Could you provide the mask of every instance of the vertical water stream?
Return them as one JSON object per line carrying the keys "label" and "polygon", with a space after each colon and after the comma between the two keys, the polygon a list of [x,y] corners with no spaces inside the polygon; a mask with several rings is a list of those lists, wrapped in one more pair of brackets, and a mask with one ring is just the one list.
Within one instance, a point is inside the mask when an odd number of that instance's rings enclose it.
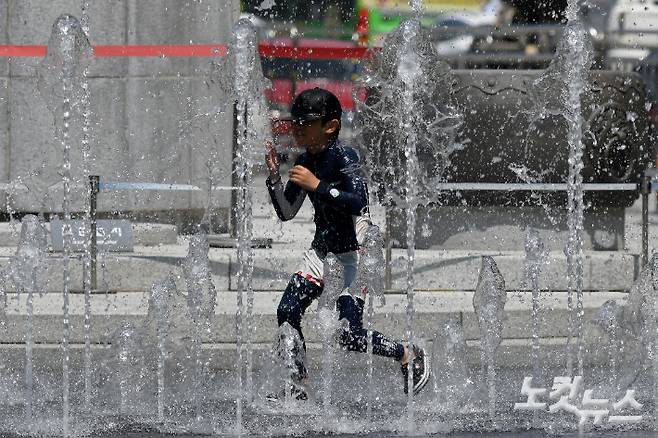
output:
{"label": "vertical water stream", "polygon": [[[406,295],[407,299],[406,318],[406,334],[410,358],[407,365],[408,373],[407,421],[410,432],[414,429],[413,388],[413,370],[412,349],[414,342],[414,274],[416,216],[418,181],[419,168],[416,147],[417,140],[413,112],[409,110],[414,107],[414,95],[418,78],[422,73],[418,57],[414,49],[414,44],[420,30],[420,22],[416,20],[410,20],[403,23],[402,34],[405,42],[397,71],[398,76],[404,85],[403,98],[404,100],[399,117],[401,131],[406,134],[404,153],[406,161],[406,178],[405,195],[407,260],[406,271]],[[412,6],[419,8],[418,4]]]}
{"label": "vertical water stream", "polygon": [[241,19],[235,27],[222,73],[232,81],[224,87],[235,103],[236,145],[234,164],[234,172],[237,181],[236,194],[237,266],[237,280],[236,343],[237,349],[236,372],[237,376],[236,419],[236,432],[241,433],[243,421],[243,399],[251,400],[253,393],[253,384],[252,371],[253,365],[251,337],[253,321],[252,315],[254,299],[254,293],[252,284],[253,270],[253,215],[252,206],[253,166],[262,160],[262,147],[270,136],[269,116],[264,98],[265,80],[262,74],[255,28],[248,19]]}
{"label": "vertical water stream", "polygon": [[84,86],[85,78],[84,72],[92,55],[92,51],[86,36],[79,21],[71,15],[62,15],[56,21],[49,41],[47,55],[41,63],[38,72],[39,81],[38,86],[40,92],[54,116],[57,136],[62,149],[62,164],[61,168],[62,184],[63,247],[62,264],[63,268],[62,343],[62,430],[65,437],[70,434],[70,320],[70,289],[71,285],[70,266],[73,233],[70,201],[71,197],[72,173],[71,153],[72,147],[71,126],[76,117],[85,111],[81,109],[83,103],[88,100],[88,89]]}
{"label": "vertical water stream", "polygon": [[568,124],[569,164],[569,172],[567,182],[567,210],[568,238],[566,248],[568,284],[568,305],[570,310],[569,327],[569,337],[567,349],[567,374],[574,375],[574,349],[572,336],[576,338],[575,355],[578,375],[583,375],[583,346],[582,342],[583,330],[583,242],[584,224],[583,177],[583,147],[582,136],[583,124],[581,112],[581,97],[586,87],[588,71],[591,63],[586,37],[586,31],[579,15],[579,5],[577,0],[569,0],[566,11],[567,24],[562,39],[563,56],[568,60],[565,79],[568,88],[564,105],[564,116]]}

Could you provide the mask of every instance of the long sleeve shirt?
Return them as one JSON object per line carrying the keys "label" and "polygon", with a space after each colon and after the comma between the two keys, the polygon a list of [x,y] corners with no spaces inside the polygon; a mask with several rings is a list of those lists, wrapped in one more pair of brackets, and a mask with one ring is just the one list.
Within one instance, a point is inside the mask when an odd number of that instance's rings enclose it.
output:
{"label": "long sleeve shirt", "polygon": [[279,218],[284,221],[294,218],[307,195],[313,204],[316,229],[311,245],[323,258],[328,252],[341,253],[357,250],[358,245],[355,227],[356,218],[362,215],[368,216],[368,188],[356,152],[337,141],[332,143],[323,151],[315,155],[304,153],[297,158],[294,165],[301,165],[310,170],[320,181],[315,192],[307,192],[289,180],[284,189],[281,179],[272,182],[268,177],[266,182],[274,208]]}

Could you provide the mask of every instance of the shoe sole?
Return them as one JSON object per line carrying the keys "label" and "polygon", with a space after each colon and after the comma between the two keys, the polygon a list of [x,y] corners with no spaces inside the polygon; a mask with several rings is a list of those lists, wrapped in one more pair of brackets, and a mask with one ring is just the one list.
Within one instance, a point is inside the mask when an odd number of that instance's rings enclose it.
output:
{"label": "shoe sole", "polygon": [[414,388],[414,395],[416,395],[425,387],[429,380],[431,373],[431,367],[429,358],[426,353],[424,356],[424,368],[425,372],[418,383]]}

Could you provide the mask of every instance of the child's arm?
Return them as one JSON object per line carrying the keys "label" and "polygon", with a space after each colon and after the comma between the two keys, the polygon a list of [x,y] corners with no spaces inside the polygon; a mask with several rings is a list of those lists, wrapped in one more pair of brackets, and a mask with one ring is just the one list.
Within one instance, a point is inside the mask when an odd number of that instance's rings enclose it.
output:
{"label": "child's arm", "polygon": [[303,202],[306,194],[299,186],[288,182],[284,190],[279,171],[279,166],[278,157],[275,148],[271,142],[266,142],[266,164],[270,171],[270,175],[266,180],[266,184],[275,210],[280,220],[285,221],[289,220],[295,217]]}
{"label": "child's arm", "polygon": [[306,192],[294,183],[288,182],[284,190],[280,175],[277,179],[270,177],[265,181],[275,210],[280,220],[285,221],[289,220],[295,217],[301,206],[306,196]]}

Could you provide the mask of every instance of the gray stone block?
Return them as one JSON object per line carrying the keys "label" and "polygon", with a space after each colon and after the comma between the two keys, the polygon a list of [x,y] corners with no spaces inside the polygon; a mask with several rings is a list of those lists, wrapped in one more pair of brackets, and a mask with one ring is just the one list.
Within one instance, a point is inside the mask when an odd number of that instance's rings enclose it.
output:
{"label": "gray stone block", "polygon": [[[503,341],[496,358],[496,365],[499,371],[508,369],[529,370],[531,354],[529,341]],[[209,364],[210,370],[233,372],[236,366],[237,351],[234,344],[203,344],[202,361]],[[41,343],[34,345],[33,358],[38,373],[54,373],[61,376],[61,346],[57,343]],[[357,381],[362,381],[361,376],[365,377],[367,355],[336,350],[337,364],[334,372],[338,375],[344,375],[348,372],[357,377]],[[547,369],[562,367],[566,363],[565,350],[566,338],[557,338],[550,340],[542,340],[541,347],[542,368]],[[25,344],[4,344],[0,347],[6,372],[22,375],[25,368]],[[252,346],[254,372],[265,371],[272,367],[272,343],[257,343]],[[374,371],[378,377],[399,382],[399,367],[395,361],[385,358],[374,356],[373,361]],[[102,364],[110,364],[116,360],[116,350],[110,344],[92,344],[92,364],[94,368]],[[311,376],[320,376],[323,356],[322,345],[315,343],[307,343],[307,366]],[[72,369],[82,371],[84,364],[84,343],[71,343],[70,348],[70,364]],[[589,366],[604,365],[609,360],[606,352],[600,349],[589,349],[584,356],[584,365]],[[471,373],[477,372],[480,367],[479,346],[477,342],[469,342],[467,358]],[[184,364],[185,351],[175,351],[166,366],[171,370],[171,363]],[[519,377],[518,385],[519,391],[522,381]]]}
{"label": "gray stone block", "polygon": [[[550,214],[542,207],[515,206],[511,208],[503,206],[478,207],[474,206],[419,207],[416,234],[416,248],[429,249],[459,250],[466,247],[475,250],[504,251],[522,251],[524,247],[526,228],[531,227],[537,230],[546,248],[555,251],[562,251],[568,236],[566,211],[551,207]],[[589,210],[585,213],[583,241],[584,249],[609,251],[624,248],[624,208],[603,208],[599,207],[596,211]],[[393,243],[395,247],[406,247],[406,215],[394,210],[392,226]]]}
{"label": "gray stone block", "polygon": [[[175,45],[198,44],[225,44],[229,41],[232,25],[228,24],[236,18],[234,2],[225,2],[220,5],[216,3],[182,3],[176,0],[128,0],[128,44],[171,44]],[[130,58],[130,76],[172,75],[197,76],[208,69],[209,58]]]}
{"label": "gray stone block", "polygon": [[[8,18],[9,6],[9,0],[0,0],[0,23],[2,23],[2,30],[0,30],[0,44],[7,44],[9,37],[9,22]],[[8,76],[9,69],[8,62],[7,58],[0,57],[0,78]]]}
{"label": "gray stone block", "polygon": [[[10,143],[9,144],[10,123],[8,115],[9,96],[8,85],[8,80],[0,74],[0,183],[9,180],[10,165],[9,161]],[[5,193],[0,194],[0,203],[6,205]]]}
{"label": "gray stone block", "polygon": [[[207,189],[209,161],[214,167],[213,185],[230,186],[231,159],[230,154],[232,131],[226,128],[231,114],[219,114],[203,126],[193,128],[189,134],[185,130],[186,122],[197,120],[201,114],[213,113],[224,101],[207,88],[206,80],[210,67],[210,59],[148,59],[143,64],[166,62],[169,68],[136,68],[132,73],[138,76],[132,81],[125,81],[130,60],[126,58],[95,58],[90,68],[92,123],[92,154],[91,173],[101,175],[106,181],[131,182],[166,182],[192,184]],[[61,162],[61,146],[54,138],[53,118],[36,88],[36,68],[41,60],[36,58],[19,58],[12,67],[13,79],[8,87],[12,130],[10,139],[1,143],[11,158],[11,175],[0,175],[0,181],[21,180],[29,189],[15,200],[14,207],[22,211],[61,211],[61,191],[57,165]],[[203,3],[184,4],[177,2],[112,0],[89,5],[91,42],[95,44],[170,44],[227,43],[237,9],[236,2],[226,2],[220,6]],[[194,221],[211,198],[214,207],[222,211],[228,206],[230,197],[223,191],[217,191],[210,197],[205,193],[177,193],[163,192],[104,193],[99,198],[99,212],[131,211],[174,212],[171,220]],[[53,22],[64,11],[80,16],[80,3],[60,0],[46,4],[29,0],[2,4],[2,15],[8,22],[9,42],[13,44],[45,44],[50,35]],[[71,144],[80,144],[81,120],[73,120],[71,131]],[[80,178],[79,151],[72,148],[74,178]],[[191,210],[187,219],[179,212]],[[8,125],[0,119],[0,128]],[[4,135],[11,131],[2,129]]]}
{"label": "gray stone block", "polygon": [[213,178],[212,184],[214,188],[211,201],[214,207],[226,207],[230,205],[231,192],[225,189],[231,186],[232,159],[232,137],[233,119],[232,106],[227,106],[226,97],[213,86],[208,83],[207,77],[201,77],[189,81],[189,97],[186,106],[180,141],[190,152],[190,174],[194,176],[195,184],[207,191],[209,184],[209,177],[211,173]]}
{"label": "gray stone block", "polygon": [[[10,11],[8,19],[9,27],[9,43],[19,45],[46,45],[51,34],[53,25],[58,16],[65,13],[70,13],[79,18],[81,3],[73,0],[54,0],[50,2],[41,2],[37,0],[16,1],[10,0]],[[41,60],[38,58],[16,58],[11,61],[10,70],[12,76],[28,76],[33,75],[36,67]]]}
{"label": "gray stone block", "polygon": [[178,236],[176,226],[164,224],[140,223],[134,223],[132,227],[135,245],[139,245],[150,246],[168,244],[176,244]]}
{"label": "gray stone block", "polygon": [[[271,290],[280,291],[284,290],[293,272],[297,272],[302,266],[303,252],[284,248],[278,248],[274,251],[270,250],[254,250],[254,267],[252,283],[254,290],[273,291]],[[233,251],[230,255],[231,259],[231,290],[235,290],[237,283],[236,279],[237,273],[237,254]]]}
{"label": "gray stone block", "polygon": [[99,175],[105,180],[115,180],[126,174],[126,170],[129,163],[129,151],[130,137],[126,135],[125,127],[127,123],[127,106],[131,104],[126,101],[126,90],[125,81],[120,78],[93,78],[89,80],[90,87],[91,129],[91,157],[90,170],[91,174]]}
{"label": "gray stone block", "polygon": [[[146,246],[169,245],[176,244],[178,235],[175,225],[147,223],[133,223],[132,228],[134,243],[137,246]],[[18,244],[20,237],[21,226],[19,222],[6,222],[0,224],[0,247],[14,247]],[[49,229],[49,223],[47,223],[45,228]]]}
{"label": "gray stone block", "polygon": [[[182,272],[180,266],[184,257],[113,254],[100,253],[98,257],[98,290],[103,291],[115,292],[138,291],[148,291],[154,282],[163,279],[172,272],[177,278],[182,278]],[[48,293],[55,293],[63,291],[63,262],[61,253],[49,255],[47,267],[41,284],[42,290]],[[213,283],[218,290],[224,290],[228,289],[229,280],[227,275],[229,268],[229,259],[223,256],[212,256],[211,264]],[[82,254],[74,254],[69,262],[70,290],[77,292],[83,291],[82,260]],[[0,270],[5,270],[9,262],[9,257],[0,257]],[[17,287],[11,282],[5,285],[7,291],[15,292]],[[184,287],[182,282],[180,287]]]}
{"label": "gray stone block", "polygon": [[[569,327],[568,294],[564,292],[545,292],[540,295],[540,336],[545,337],[567,337]],[[531,293],[518,294],[514,293],[508,293],[505,309],[505,319],[503,327],[503,337],[507,339],[513,339],[530,338],[532,333],[531,302]],[[614,300],[619,304],[623,304],[628,294],[620,292],[593,292],[583,294],[583,305],[585,314],[583,318],[586,335],[590,337],[600,337],[601,333],[598,327],[593,321],[597,311],[602,304],[609,300]],[[467,339],[479,339],[479,331],[476,317],[471,305],[463,314],[463,321],[464,332]],[[467,293],[466,300],[472,304],[472,293]]]}
{"label": "gray stone block", "polygon": [[[476,286],[482,255],[489,255],[493,256],[504,278],[508,290],[527,290],[529,286],[525,285],[523,266],[526,255],[522,252],[507,251],[499,253],[472,251],[417,251],[414,270],[415,288],[419,290],[474,290]],[[583,286],[585,290],[626,290],[630,288],[635,278],[637,258],[632,254],[617,252],[593,252],[589,251],[585,253]],[[549,256],[550,264],[543,269],[540,281],[540,288],[555,291],[568,290],[568,280],[566,274],[566,258],[562,252],[551,252]],[[394,251],[392,259],[393,289],[402,290],[406,289],[406,259],[402,252]]]}
{"label": "gray stone block", "polygon": [[[226,2],[220,5],[209,3],[184,3],[170,0],[164,3],[160,1],[109,0],[102,2],[90,3],[88,13],[89,17],[90,41],[97,45],[140,44],[152,45],[165,44],[196,44],[227,43],[233,22],[237,16],[236,1]],[[9,31],[8,40],[12,44],[46,44],[51,33],[53,23],[60,14],[69,13],[81,18],[80,3],[70,0],[59,0],[45,3],[33,0],[19,1],[3,0],[3,4],[11,4],[10,17],[6,19],[7,7],[3,8],[0,18],[5,17]],[[168,59],[104,58],[94,60],[90,68],[91,77],[102,77],[125,76],[130,64],[133,75],[150,77],[154,75],[195,75],[208,64],[208,59],[172,58]],[[39,60],[35,58],[12,62],[12,74],[19,76],[31,75]]]}
{"label": "gray stone block", "polygon": [[[203,188],[207,187],[208,173],[200,171],[198,163],[210,159],[210,153],[208,149],[211,145],[221,151],[222,165],[226,165],[226,151],[231,149],[231,132],[221,130],[220,126],[204,125],[188,137],[184,135],[190,121],[208,108],[209,104],[203,100],[207,90],[201,91],[205,81],[204,77],[197,79],[168,79],[130,80],[128,84],[128,101],[133,102],[127,113],[128,128],[126,134],[130,139],[130,144],[128,176],[135,178],[139,181],[160,182],[172,182],[192,184]],[[172,198],[186,207],[202,207],[206,203],[202,196],[182,197],[175,193]],[[164,209],[172,207],[148,193],[141,193],[140,200],[146,204],[157,204],[165,206],[157,209]],[[227,175],[223,175],[222,185],[230,185],[227,180]]]}
{"label": "gray stone block", "polygon": [[[414,277],[416,290],[474,290],[476,286],[482,255],[492,255],[505,279],[507,290],[528,290],[524,280],[523,265],[525,257],[523,252],[508,251],[499,253],[462,251],[416,250],[415,255]],[[631,254],[616,252],[587,252],[584,262],[584,290],[628,290],[633,283],[636,271],[637,256]],[[284,290],[291,275],[302,267],[303,251],[277,248],[277,250],[255,250],[254,288],[258,290]],[[540,288],[554,291],[567,290],[566,261],[564,254],[557,252],[550,252],[550,265],[544,268],[540,281]],[[406,251],[394,250],[392,258],[392,289],[397,290],[406,290]],[[236,276],[236,270],[232,268],[231,277]]]}
{"label": "gray stone block", "polygon": [[[517,369],[532,370],[532,342],[528,339],[505,339],[501,344],[497,352],[495,363],[499,369]],[[540,358],[542,369],[563,367],[567,364],[566,350],[567,338],[552,338],[550,339],[541,339],[540,346]],[[589,340],[584,343],[583,365],[592,366],[608,364],[609,360],[608,352],[595,340]],[[475,369],[480,368],[480,347],[478,341],[468,341],[468,363]],[[521,379],[518,383],[519,392],[521,387]]]}
{"label": "gray stone block", "polygon": [[[472,299],[473,294],[469,292],[416,292],[414,300],[415,315],[414,320],[414,332],[416,337],[427,341],[435,337],[439,328],[450,319],[456,318],[462,321],[466,338],[470,340],[476,340],[480,337],[476,317],[473,312]],[[373,327],[391,337],[402,340],[406,339],[406,298],[399,294],[386,295],[386,306],[375,308]],[[530,339],[532,331],[530,293],[519,296],[509,293],[506,308],[503,335],[505,339]],[[254,342],[270,342],[275,335],[273,331],[276,326],[276,309],[282,293],[255,292],[254,323],[249,331]],[[541,320],[541,337],[567,337],[568,317],[566,294],[559,293],[542,297]],[[220,295],[211,338],[212,342],[232,342],[235,338],[235,320],[236,292],[227,292]],[[610,298],[622,303],[627,295],[623,293],[594,293],[585,295],[585,329],[588,339],[599,338],[601,334],[598,328],[591,320],[601,304]],[[316,328],[315,304],[306,313],[303,320],[303,328],[306,339],[310,342],[316,342],[321,339]]]}
{"label": "gray stone block", "polygon": [[[99,287],[112,291],[148,291],[153,283],[166,277],[169,273],[173,273],[178,278],[182,278],[183,273],[180,267],[183,259],[178,257],[126,256],[115,256],[108,254],[103,259],[104,266],[99,269]],[[217,290],[224,290],[228,288],[228,277],[229,259],[224,257],[211,257],[211,265],[213,282]],[[179,288],[184,288],[184,283],[180,283]]]}
{"label": "gray stone block", "polygon": [[[12,78],[22,78],[35,76],[40,62],[41,62],[42,58],[34,57],[15,57],[7,60],[8,75]],[[47,42],[43,42],[44,45]]]}
{"label": "gray stone block", "polygon": [[[42,293],[59,292],[63,292],[63,262],[61,254],[49,256],[43,277],[39,280]],[[82,263],[79,256],[72,256],[69,260],[69,286],[71,291],[79,291],[83,290],[82,283]],[[0,259],[0,270],[5,273],[9,265],[9,258],[4,257]],[[17,292],[16,285],[11,281],[7,281],[4,285],[5,290],[9,292]]]}
{"label": "gray stone block", "polygon": [[[531,344],[526,340],[506,340],[501,344],[496,359],[497,370],[530,370]],[[235,371],[237,352],[235,344],[214,343],[203,345],[202,361],[209,364],[210,369],[214,371]],[[57,342],[36,344],[33,353],[33,360],[39,372],[61,373],[61,345]],[[549,340],[541,340],[541,362],[544,369],[558,368],[566,364],[566,338],[558,338]],[[25,344],[2,344],[0,348],[3,359],[3,365],[8,372],[23,374],[25,367]],[[337,365],[334,371],[337,375],[343,375],[347,372],[365,374],[367,355],[336,350]],[[252,346],[254,371],[267,371],[272,365],[272,343],[257,343]],[[99,364],[108,364],[116,360],[116,349],[109,344],[92,344],[92,363],[95,368]],[[399,367],[395,361],[376,356],[373,359],[374,372],[384,378],[399,379]],[[312,376],[319,376],[321,371],[323,352],[321,344],[307,343],[307,366]],[[607,354],[603,349],[589,348],[584,355],[584,366],[604,365],[609,362]],[[84,344],[78,342],[70,344],[70,363],[72,369],[81,371],[84,365]],[[478,342],[468,342],[467,358],[471,373],[477,372],[480,367],[480,357]],[[185,350],[173,353],[168,363],[175,361],[180,366],[184,360]],[[518,387],[520,391],[522,379],[518,379]]]}
{"label": "gray stone block", "polygon": [[[450,319],[456,318],[462,321],[467,340],[476,340],[480,337],[476,319],[472,309],[472,293],[426,293],[418,292],[415,298],[414,334],[417,339],[432,340],[437,334],[440,327]],[[113,318],[117,324],[125,315],[145,318],[147,310],[147,292],[119,292],[107,294],[94,294],[93,299],[93,317]],[[270,293],[256,292],[253,310],[253,321],[250,326],[245,323],[244,333],[250,333],[253,342],[270,343],[276,336],[276,312],[281,293]],[[204,337],[208,342],[223,343],[235,342],[236,336],[235,316],[237,293],[218,289],[217,304],[210,334]],[[372,327],[395,339],[406,340],[406,298],[401,295],[388,295],[385,307],[376,307]],[[568,318],[566,297],[563,293],[558,297],[543,298],[540,325],[542,338],[567,337]],[[511,296],[506,307],[503,335],[505,339],[531,339],[531,307],[528,296],[522,300]],[[589,294],[585,298],[585,338],[591,340],[601,338],[601,332],[593,322],[593,316],[601,304],[608,299],[615,299],[619,302],[624,302],[625,294],[616,293],[604,294]],[[35,315],[39,318],[43,315],[61,315],[61,293],[48,293],[35,299]],[[311,305],[303,320],[303,327],[306,339],[311,343],[321,340],[316,325],[316,305]],[[9,300],[8,316],[24,318],[26,313],[24,304],[25,296],[15,297]],[[79,316],[84,313],[82,294],[74,294],[71,298],[71,314]],[[148,269],[162,271],[159,276],[139,270],[154,281],[165,277],[168,272],[151,264]],[[180,293],[185,293],[186,288],[183,280],[179,278],[177,288]],[[183,321],[187,318],[185,314],[177,314],[174,319]],[[182,322],[180,328],[173,328],[174,333],[185,329]],[[221,286],[221,280],[215,276],[214,283]],[[133,259],[131,263],[139,269],[139,264]],[[179,311],[185,312],[184,304],[178,307]],[[145,284],[143,291],[150,289],[150,284]],[[186,300],[181,294],[179,300]]]}
{"label": "gray stone block", "polygon": [[81,3],[74,0],[54,0],[47,2],[42,2],[38,0],[9,0],[10,6],[9,22],[10,34],[9,36],[11,44],[46,44],[50,36],[53,24],[59,15],[66,13],[79,17],[81,13]]}
{"label": "gray stone block", "polygon": [[[124,81],[108,79],[90,80],[92,91],[92,128],[90,172],[101,176],[104,181],[123,182],[164,182],[192,184],[207,190],[207,163],[214,165],[215,185],[229,186],[231,160],[226,160],[225,150],[230,147],[231,132],[219,128],[225,119],[203,125],[188,136],[180,136],[185,122],[214,105],[219,97],[208,98],[203,79],[197,81],[157,80],[143,81],[133,80],[136,90],[128,100],[136,104],[126,106],[123,94]],[[62,161],[62,146],[54,137],[54,117],[46,107],[39,93],[35,93],[36,79],[22,78],[11,81],[11,144],[13,148],[10,178],[26,185],[28,190],[15,197],[14,208],[20,211],[61,211],[62,196],[61,181],[56,164]],[[98,207],[100,212],[126,211],[155,211],[201,209],[207,204],[208,194],[201,191],[194,192],[148,191],[104,191],[99,197]],[[79,144],[81,125],[79,119],[73,121],[71,130],[72,162],[78,164],[82,159]],[[72,187],[72,199],[81,203],[84,186]],[[214,206],[221,207],[228,205],[229,196],[214,196]],[[82,180],[81,165],[74,165],[74,178]],[[79,211],[85,206],[76,204],[72,208]]]}
{"label": "gray stone block", "polygon": [[[55,139],[54,117],[47,107],[39,92],[34,78],[13,78],[10,83],[9,94],[11,103],[10,112],[11,131],[10,136],[10,166],[11,172],[9,176],[11,180],[19,180],[29,189],[24,198],[29,199],[28,203],[39,205],[46,199],[48,187],[62,180],[57,171],[62,162],[62,150],[61,143]],[[72,146],[75,141],[75,137],[71,139]]]}
{"label": "gray stone block", "polygon": [[0,33],[0,43],[4,44],[8,41],[9,26],[7,26],[8,20],[9,4],[10,0],[0,0],[0,23],[3,23],[3,29]]}
{"label": "gray stone block", "polygon": [[[89,39],[92,45],[119,45],[126,44],[127,40],[127,9],[125,0],[111,0],[102,2],[89,2],[89,8],[88,12],[89,20]],[[128,69],[128,59],[115,57],[109,58],[105,58],[95,57],[89,67],[89,76],[93,78],[107,78],[126,77]]]}

